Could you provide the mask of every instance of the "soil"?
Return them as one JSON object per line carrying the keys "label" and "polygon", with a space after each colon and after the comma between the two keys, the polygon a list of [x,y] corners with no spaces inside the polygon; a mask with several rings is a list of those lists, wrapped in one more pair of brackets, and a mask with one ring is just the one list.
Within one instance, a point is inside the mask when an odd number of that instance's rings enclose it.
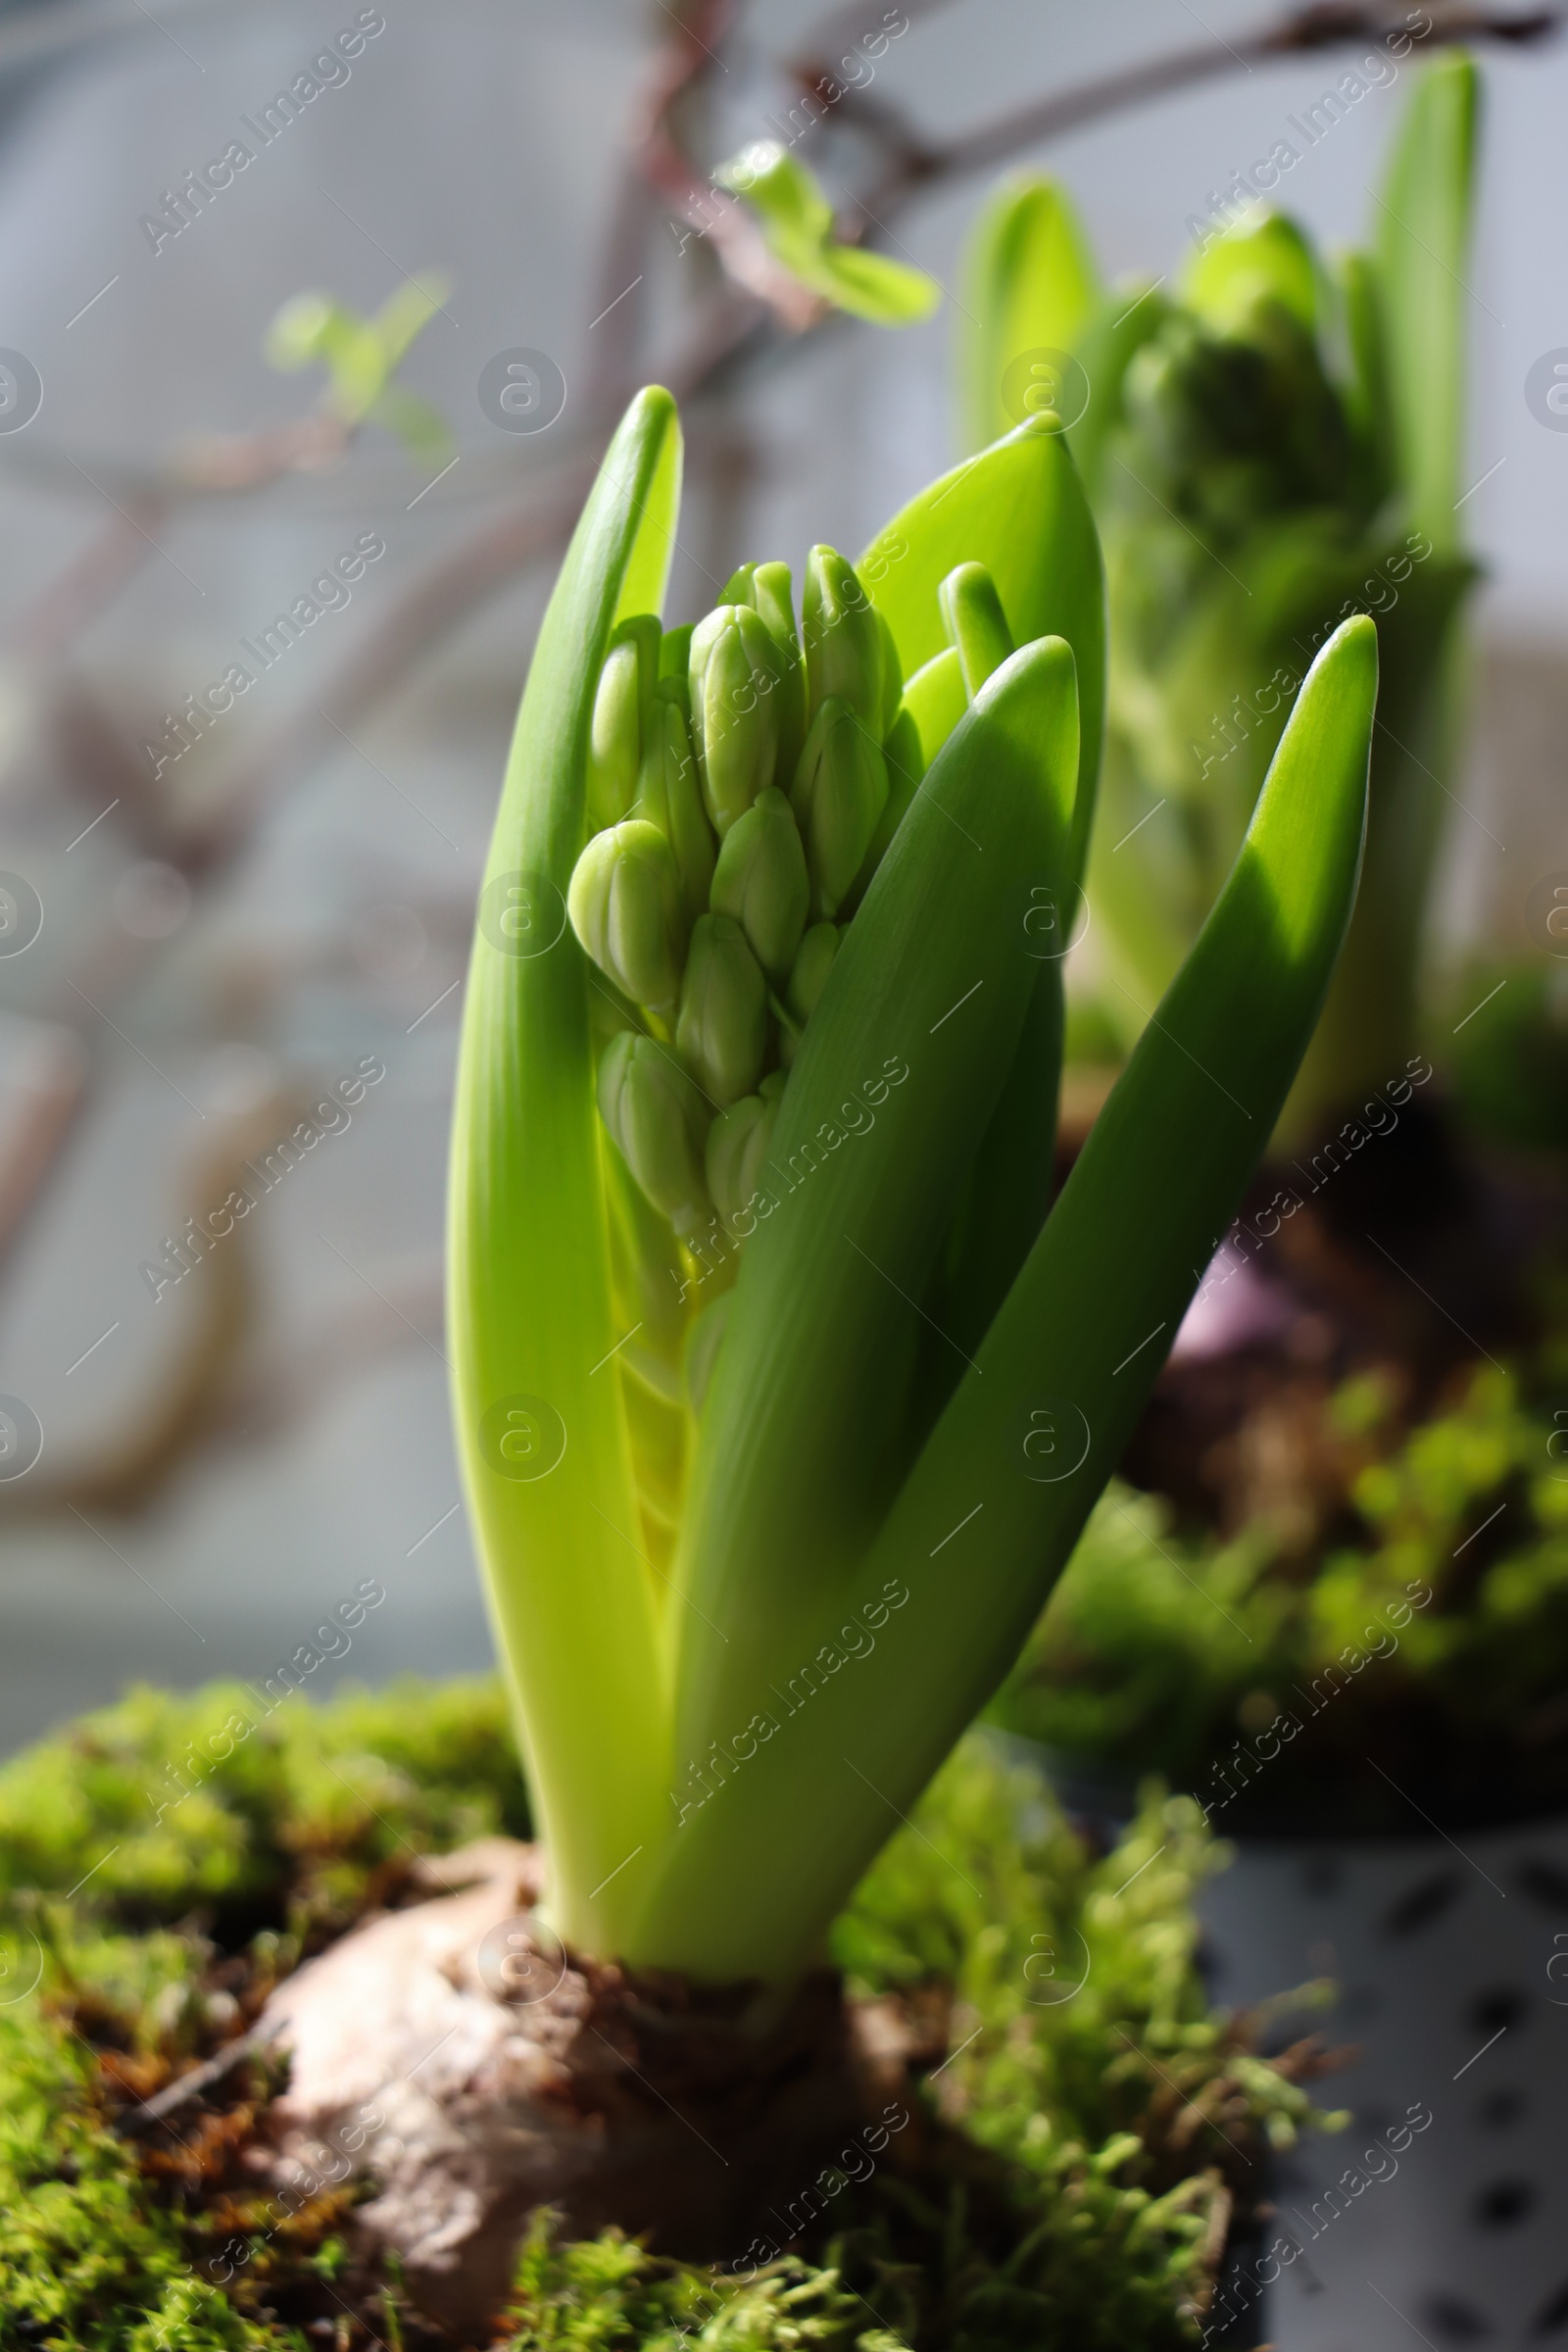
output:
{"label": "soil", "polygon": [[1364,1443],[1336,1434],[1326,1409],[1333,1393],[1354,1373],[1379,1374],[1393,1408],[1378,1427],[1380,1454],[1440,1406],[1477,1362],[1527,1351],[1542,1336],[1533,1276],[1561,1230],[1563,1205],[1556,1182],[1483,1158],[1461,1140],[1443,1106],[1410,1102],[1392,1133],[1371,1136],[1336,1167],[1308,1151],[1265,1169],[1248,1192],[1235,1232],[1200,1290],[1120,1466],[1129,1483],[1168,1497],[1183,1524],[1231,1535],[1261,1517],[1282,1537],[1285,1553],[1303,1559],[1352,1532],[1348,1487],[1369,1456]]}
{"label": "soil", "polygon": [[[1309,1150],[1261,1171],[1180,1333],[1119,1469],[1128,1483],[1168,1499],[1181,1529],[1229,1537],[1261,1522],[1279,1545],[1273,1574],[1306,1584],[1334,1546],[1366,1540],[1349,1495],[1362,1468],[1393,1451],[1424,1419],[1455,1402],[1479,1362],[1528,1360],[1547,1334],[1542,1274],[1561,1256],[1565,1218],[1560,1175],[1484,1154],[1465,1140],[1445,1103],[1417,1100],[1404,1107],[1394,1132],[1371,1135],[1336,1167]],[[1244,1790],[1215,1822],[1226,1834],[1319,1835],[1326,1819],[1349,1835],[1409,1836],[1421,1827],[1397,1789],[1420,1788],[1423,1806],[1451,1829],[1529,1818],[1568,1807],[1568,1700],[1550,1702],[1489,1740],[1460,1736],[1440,1697],[1405,1680],[1348,1697],[1320,1731],[1312,1727],[1257,1791]],[[1328,1408],[1340,1386],[1356,1374],[1375,1375],[1387,1404],[1371,1433],[1343,1425]],[[1446,1592],[1449,1606],[1462,1601],[1509,1544],[1506,1526],[1479,1535]],[[1370,1748],[1390,1778],[1374,1780],[1365,1767]]]}

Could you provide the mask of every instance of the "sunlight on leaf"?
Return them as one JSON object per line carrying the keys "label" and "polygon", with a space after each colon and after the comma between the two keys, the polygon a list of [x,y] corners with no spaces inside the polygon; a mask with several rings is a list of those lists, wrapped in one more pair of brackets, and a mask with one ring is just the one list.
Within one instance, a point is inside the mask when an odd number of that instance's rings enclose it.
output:
{"label": "sunlight on leaf", "polygon": [[785,269],[835,307],[875,323],[890,326],[911,323],[931,315],[942,297],[937,281],[912,266],[832,240],[833,209],[815,177],[777,142],[759,140],[715,171],[715,182],[741,197],[755,210],[770,252]]}

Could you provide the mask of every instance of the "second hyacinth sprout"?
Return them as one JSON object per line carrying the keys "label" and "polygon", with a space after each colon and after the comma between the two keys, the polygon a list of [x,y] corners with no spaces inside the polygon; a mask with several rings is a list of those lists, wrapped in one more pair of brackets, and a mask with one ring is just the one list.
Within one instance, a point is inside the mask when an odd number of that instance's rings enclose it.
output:
{"label": "second hyacinth sprout", "polygon": [[851,564],[830,547],[814,547],[808,561],[799,632],[789,566],[775,563],[743,565],[701,624],[665,632],[655,615],[632,616],[614,632],[594,704],[587,777],[591,837],[573,871],[567,906],[575,934],[602,976],[599,1008],[611,1033],[600,1062],[599,1102],[606,1125],[643,1192],[688,1246],[716,1221],[730,1239],[760,1185],[783,1082],[849,920],[919,781],[922,763],[893,638]]}

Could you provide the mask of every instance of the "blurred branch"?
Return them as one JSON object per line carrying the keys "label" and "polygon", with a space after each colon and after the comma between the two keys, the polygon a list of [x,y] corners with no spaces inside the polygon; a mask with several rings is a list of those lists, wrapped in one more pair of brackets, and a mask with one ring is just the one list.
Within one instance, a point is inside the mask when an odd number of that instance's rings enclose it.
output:
{"label": "blurred branch", "polygon": [[[148,1506],[221,1420],[258,1302],[247,1228],[236,1223],[229,1235],[199,1259],[185,1279],[194,1285],[195,1309],[176,1329],[173,1360],[159,1389],[133,1411],[126,1426],[94,1453],[91,1463],[0,1489],[0,1520],[7,1523],[69,1511],[129,1515]],[[244,1159],[273,1142],[282,1124],[298,1117],[300,1104],[282,1093],[241,1121],[232,1122],[220,1141],[200,1156],[191,1174],[192,1209],[205,1225],[214,1205],[244,1182]]]}
{"label": "blurred branch", "polygon": [[[711,184],[680,141],[682,104],[721,64],[715,50],[734,20],[733,0],[690,0],[651,76],[637,160],[648,185],[711,246],[731,284],[666,377],[678,397],[690,402],[709,389],[739,348],[772,318],[788,334],[810,332],[827,323],[826,306],[797,287],[791,298],[743,207]],[[842,105],[893,154],[893,164],[873,209],[879,214],[934,181],[967,175],[1041,141],[1249,65],[1372,39],[1408,27],[1405,11],[1328,0],[1270,23],[1229,46],[1216,41],[1083,83],[941,147],[925,143],[883,104],[867,119],[866,102],[846,89]],[[384,684],[400,684],[408,662],[509,576],[507,547],[519,564],[551,552],[566,537],[575,514],[574,490],[568,486],[554,539],[543,517],[534,529],[518,518],[495,526],[451,558],[393,613],[386,629],[395,652],[383,660],[374,645],[365,650],[326,700],[360,714]],[[1433,8],[1431,40],[1534,41],[1561,28],[1565,9],[1443,7]],[[806,54],[816,59],[851,35],[852,12],[839,10],[811,37]],[[612,373],[618,388],[635,380],[635,336],[625,334]],[[589,479],[608,436],[608,425],[595,434],[569,483]],[[795,78],[812,89],[831,72],[818,62],[792,68]],[[912,20],[936,14],[949,0],[916,0],[903,12]],[[633,262],[635,247],[620,243],[603,285]],[[863,232],[863,221],[845,226],[847,240]],[[416,638],[416,620],[434,634]]]}
{"label": "blurred branch", "polygon": [[[313,709],[289,717],[247,754],[215,813],[192,823],[145,776],[82,689],[61,700],[80,783],[113,784],[142,854],[167,858],[197,884],[214,880],[242,857],[277,797],[340,745],[339,728],[352,725],[404,686],[416,666],[492,595],[559,552],[569,536],[622,400],[644,373],[649,307],[643,290],[661,212],[714,257],[714,272],[691,308],[684,340],[661,374],[679,400],[696,408],[694,451],[707,433],[720,463],[736,464],[734,437],[701,407],[723,390],[744,359],[777,355],[833,326],[837,315],[774,262],[747,206],[714,187],[698,156],[703,102],[737,16],[736,0],[659,0],[669,28],[647,76],[598,274],[599,341],[581,398],[582,425],[551,450],[544,482],[425,570],[337,672]],[[878,160],[868,208],[841,230],[851,243],[927,188],[987,170],[1051,139],[1240,70],[1409,30],[1403,11],[1331,0],[1279,17],[1231,42],[1189,47],[1074,85],[944,142],[925,137],[894,104],[840,83],[827,58],[864,33],[858,11],[835,10],[810,36],[789,74],[822,109],[868,139]],[[186,452],[154,490],[132,498],[46,590],[13,634],[32,661],[57,666],[83,629],[123,591],[180,498],[217,491],[249,495],[287,473],[318,470],[345,453],[351,428],[318,415],[277,429],[204,443]],[[202,1274],[204,1310],[165,1393],[92,1473],[16,1498],[21,1508],[134,1508],[152,1496],[218,1423],[249,1321],[248,1278],[238,1239]],[[1531,42],[1560,29],[1565,9],[1446,6],[1438,0],[1425,40]],[[117,992],[149,950],[126,940],[114,947]],[[904,0],[909,22],[934,16],[950,0]],[[52,1151],[61,1151],[75,1122],[58,1122]],[[84,8],[73,22],[103,22],[107,12]],[[0,1234],[0,1254],[18,1230],[14,1220]]]}
{"label": "blurred branch", "polygon": [[669,216],[707,241],[735,288],[769,309],[786,331],[800,332],[819,322],[827,307],[775,261],[747,206],[715,186],[692,156],[686,132],[692,99],[722,62],[716,51],[736,19],[735,0],[687,0],[681,13],[665,10],[676,29],[651,73],[634,156],[646,185],[663,201]]}
{"label": "blurred branch", "polygon": [[[1359,5],[1353,0],[1321,0],[1234,37],[1182,48],[1082,83],[1001,117],[949,142],[928,141],[898,110],[839,83],[817,35],[791,72],[801,89],[832,104],[888,151],[887,168],[872,192],[871,210],[880,215],[921,189],[1000,165],[1032,147],[1199,84],[1276,61],[1410,33],[1410,12],[1381,4]],[[1561,29],[1566,12],[1562,6],[1509,7],[1446,6],[1441,1],[1425,12],[1431,28],[1419,38],[1441,44],[1494,40],[1515,45],[1531,44]],[[835,47],[847,19],[835,18]]]}
{"label": "blurred branch", "polygon": [[296,711],[259,741],[230,782],[219,810],[173,840],[172,855],[191,877],[209,875],[230,862],[248,847],[255,827],[278,795],[321,759],[342,748],[342,732],[405,682],[414,666],[433,643],[439,643],[491,594],[563,546],[572,529],[598,465],[598,448],[563,467],[545,499],[510,512],[429,569],[403,594],[368,640],[345,661],[317,706]]}
{"label": "blurred branch", "polygon": [[151,554],[164,511],[163,500],[148,495],[114,515],[53,580],[13,630],[15,649],[30,663],[51,663],[61,659],[96,616],[112,603]]}
{"label": "blurred branch", "polygon": [[[351,659],[323,698],[321,711],[302,715],[253,756],[220,832],[228,842],[281,774],[296,775],[337,741],[322,713],[349,724],[405,681],[413,664],[515,573],[564,546],[608,438],[619,401],[637,380],[642,307],[626,304],[627,317],[590,387],[594,428],[542,504],[504,517],[443,561],[398,604],[377,636]],[[683,111],[721,64],[717,51],[735,17],[734,0],[688,0],[653,69],[642,101],[634,161],[648,186],[712,248],[726,281],[708,304],[665,380],[684,404],[709,393],[742,349],[773,332],[791,339],[830,323],[828,306],[799,287],[766,253],[744,206],[713,186],[683,144]],[[865,102],[847,90],[842,105],[892,153],[888,179],[872,208],[880,215],[931,182],[979,171],[1029,145],[1249,64],[1374,38],[1406,25],[1405,14],[1383,6],[1343,6],[1332,0],[1273,22],[1229,48],[1215,42],[1089,81],[943,147],[928,146],[882,103],[868,120]],[[1563,9],[1435,7],[1431,39],[1533,40],[1558,28]],[[635,277],[649,210],[623,184],[599,287],[608,302]],[[843,42],[854,17],[842,10],[812,35],[807,53],[817,57]],[[915,0],[902,12],[912,20],[935,15],[952,0]],[[791,72],[813,88],[827,69],[803,63]],[[864,220],[845,226],[848,241],[863,233]]]}

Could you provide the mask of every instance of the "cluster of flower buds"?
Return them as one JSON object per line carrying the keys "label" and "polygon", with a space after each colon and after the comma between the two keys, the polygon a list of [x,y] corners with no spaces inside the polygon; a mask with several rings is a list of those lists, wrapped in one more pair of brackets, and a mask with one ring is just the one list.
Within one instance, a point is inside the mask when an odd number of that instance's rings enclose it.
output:
{"label": "cluster of flower buds", "polygon": [[1231,544],[1274,515],[1305,508],[1332,511],[1351,506],[1355,524],[1363,518],[1354,430],[1341,391],[1330,381],[1315,338],[1283,305],[1262,298],[1222,331],[1187,312],[1173,311],[1130,365],[1125,387],[1126,412],[1143,477],[1159,483],[1163,494],[1210,539]]}
{"label": "cluster of flower buds", "polygon": [[631,617],[616,629],[603,668],[592,717],[587,788],[590,838],[572,874],[567,906],[577,938],[613,992],[614,1030],[600,1061],[599,1100],[604,1121],[642,1191],[685,1241],[717,1217],[727,1230],[758,1190],[786,1075],[850,920],[920,778],[919,736],[901,705],[903,682],[893,639],[851,564],[824,545],[809,552],[798,633],[788,565],[745,564],[727,584],[721,603],[696,627],[663,632],[654,615]]}
{"label": "cluster of flower buds", "polygon": [[1133,474],[1153,488],[1166,507],[1212,545],[1236,544],[1284,515],[1316,514],[1324,524],[1356,535],[1392,491],[1378,298],[1365,258],[1351,255],[1326,266],[1293,222],[1273,217],[1218,240],[1189,267],[1178,303],[1160,306],[1125,375],[1123,397]]}

